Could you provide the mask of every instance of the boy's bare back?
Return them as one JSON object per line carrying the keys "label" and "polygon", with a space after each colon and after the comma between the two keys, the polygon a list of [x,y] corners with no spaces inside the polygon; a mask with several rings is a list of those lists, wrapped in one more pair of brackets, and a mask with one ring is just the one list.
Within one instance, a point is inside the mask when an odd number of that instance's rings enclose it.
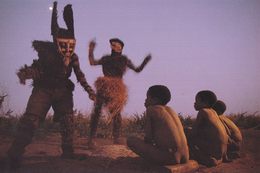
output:
{"label": "boy's bare back", "polygon": [[157,147],[164,150],[171,150],[174,152],[178,153],[178,155],[182,155],[188,159],[189,157],[189,152],[186,137],[184,133],[183,127],[178,116],[171,108],[167,106],[155,105],[156,106],[152,106],[148,107],[146,111],[147,121],[145,129],[146,134],[146,138],[152,138]]}
{"label": "boy's bare back", "polygon": [[228,134],[231,138],[237,142],[241,142],[242,140],[242,135],[239,129],[229,118],[224,115],[220,115],[219,117],[222,122],[227,126],[230,134]]}
{"label": "boy's bare back", "polygon": [[226,147],[228,139],[227,136],[225,129],[218,116],[214,110],[209,108],[204,108],[199,111],[197,117],[194,127],[193,136],[200,146],[202,149],[209,149],[208,153],[214,154],[212,155],[218,158],[216,159],[221,158],[221,157],[226,151]]}

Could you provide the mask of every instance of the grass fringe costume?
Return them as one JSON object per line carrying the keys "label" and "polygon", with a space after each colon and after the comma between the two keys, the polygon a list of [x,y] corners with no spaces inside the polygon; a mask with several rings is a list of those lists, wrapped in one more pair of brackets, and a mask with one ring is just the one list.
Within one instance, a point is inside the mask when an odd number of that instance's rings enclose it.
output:
{"label": "grass fringe costume", "polygon": [[95,41],[91,41],[89,45],[89,59],[90,65],[102,65],[102,69],[104,76],[98,78],[95,83],[96,91],[96,98],[93,111],[91,115],[90,128],[90,134],[88,144],[91,149],[92,145],[94,148],[94,143],[92,140],[96,135],[97,127],[99,119],[101,115],[102,107],[107,108],[110,114],[108,118],[108,122],[113,122],[113,129],[112,133],[114,141],[114,143],[119,143],[119,139],[120,135],[122,121],[121,112],[123,108],[127,101],[127,88],[123,81],[123,77],[128,67],[136,72],[141,72],[145,66],[151,59],[151,55],[146,56],[143,62],[139,67],[135,67],[128,57],[126,55],[122,55],[122,51],[124,44],[119,38],[114,38],[110,40],[111,49],[111,54],[103,56],[101,59],[95,61],[93,52],[96,44]]}

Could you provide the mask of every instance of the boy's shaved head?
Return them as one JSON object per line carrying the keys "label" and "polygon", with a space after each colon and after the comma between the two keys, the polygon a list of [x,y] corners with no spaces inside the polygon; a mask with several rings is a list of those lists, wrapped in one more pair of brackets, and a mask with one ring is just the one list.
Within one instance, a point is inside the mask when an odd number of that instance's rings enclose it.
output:
{"label": "boy's shaved head", "polygon": [[222,115],[226,110],[226,106],[224,102],[220,100],[218,100],[213,106],[212,108],[216,111],[218,115]]}
{"label": "boy's shaved head", "polygon": [[217,97],[216,97],[215,93],[209,90],[204,90],[199,92],[198,92],[196,96],[197,97],[201,100],[201,102],[205,103],[208,107],[212,107],[216,102],[217,101]]}
{"label": "boy's shaved head", "polygon": [[152,98],[156,98],[160,101],[162,105],[166,105],[171,99],[171,95],[170,91],[166,86],[160,85],[155,85],[153,86],[152,86],[148,89],[147,94],[151,96]]}

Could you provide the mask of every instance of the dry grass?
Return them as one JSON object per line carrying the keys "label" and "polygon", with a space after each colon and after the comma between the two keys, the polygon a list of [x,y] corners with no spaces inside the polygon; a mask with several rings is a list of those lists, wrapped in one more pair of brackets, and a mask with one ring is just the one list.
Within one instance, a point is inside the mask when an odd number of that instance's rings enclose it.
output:
{"label": "dry grass", "polygon": [[[123,118],[122,127],[122,135],[125,136],[132,135],[139,136],[143,136],[144,122],[144,113],[140,114],[136,113],[131,116]],[[227,115],[239,128],[244,129],[254,128],[259,129],[260,123],[260,114],[257,112],[249,114],[251,113],[243,112],[245,113],[239,113]],[[89,132],[89,128],[90,116],[82,113],[82,112],[75,110],[74,113],[75,117],[74,121],[75,127],[75,131],[76,135],[82,137],[86,137]],[[20,116],[16,115],[9,114],[7,115],[0,115],[0,132],[5,134],[14,135],[18,121]],[[59,124],[52,121],[52,115],[47,115],[46,119],[40,122],[39,128],[42,133],[55,132],[59,132]],[[98,137],[105,138],[110,138],[112,131],[112,124],[108,124],[106,117],[101,117],[99,122],[98,129]],[[179,113],[179,117],[184,127],[188,127],[192,125],[195,119],[190,116],[185,116]]]}

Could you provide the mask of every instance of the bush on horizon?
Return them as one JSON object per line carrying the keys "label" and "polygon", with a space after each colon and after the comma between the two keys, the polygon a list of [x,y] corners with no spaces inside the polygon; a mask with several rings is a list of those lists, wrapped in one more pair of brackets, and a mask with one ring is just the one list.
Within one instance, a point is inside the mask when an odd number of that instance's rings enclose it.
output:
{"label": "bush on horizon", "polygon": [[[133,135],[142,137],[144,132],[145,114],[144,112],[142,113],[136,113],[128,117],[123,117],[122,126],[122,135],[125,136]],[[259,112],[250,113],[246,112],[241,113],[233,113],[226,116],[231,119],[239,128],[244,129],[254,128],[260,126],[260,116]],[[80,137],[84,137],[88,136],[89,132],[90,114],[84,114],[76,109],[74,112],[75,119],[74,120],[75,130],[75,134]],[[20,116],[19,115],[3,114],[5,115],[0,115],[0,133],[6,133],[4,134],[14,135],[16,130],[17,124]],[[59,123],[54,123],[52,115],[48,114],[45,119],[40,120],[39,128],[42,134],[53,132],[59,132]],[[102,115],[100,119],[98,127],[97,137],[106,138],[112,138],[112,123],[108,124],[106,116]],[[178,115],[184,127],[191,127],[194,122],[196,117],[193,117],[179,113]]]}

